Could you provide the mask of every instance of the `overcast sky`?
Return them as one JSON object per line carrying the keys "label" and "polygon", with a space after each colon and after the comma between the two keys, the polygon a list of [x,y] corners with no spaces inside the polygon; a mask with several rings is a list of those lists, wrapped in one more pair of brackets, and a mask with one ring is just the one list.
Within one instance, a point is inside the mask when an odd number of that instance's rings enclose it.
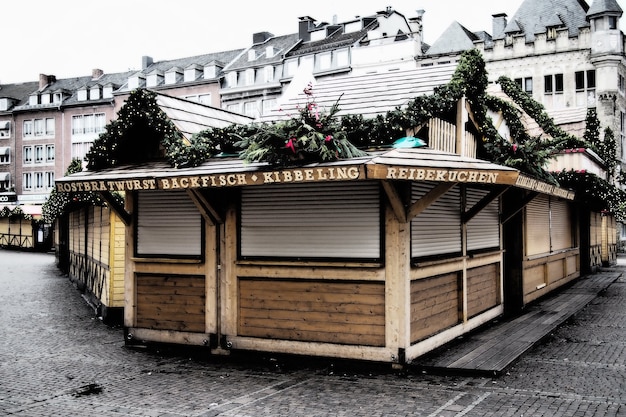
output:
{"label": "overcast sky", "polygon": [[[225,0],[186,0],[166,1],[144,0],[22,0],[11,2],[3,7],[2,20],[3,41],[0,62],[0,84],[38,80],[39,73],[52,74],[59,78],[67,78],[91,75],[92,69],[97,68],[109,73],[140,69],[142,56],[149,55],[156,61],[167,60],[251,46],[253,32],[267,31],[277,35],[297,33],[299,16],[310,16],[317,20],[331,22],[336,14],[339,23],[357,16],[371,15],[390,6],[408,18],[416,16],[416,10],[424,8],[424,36],[427,43],[432,43],[452,22],[457,21],[472,31],[484,30],[492,33],[491,15],[504,12],[511,18],[523,0],[362,0],[355,2],[340,0],[319,0],[309,1],[287,0]],[[617,0],[624,11],[626,0]]]}

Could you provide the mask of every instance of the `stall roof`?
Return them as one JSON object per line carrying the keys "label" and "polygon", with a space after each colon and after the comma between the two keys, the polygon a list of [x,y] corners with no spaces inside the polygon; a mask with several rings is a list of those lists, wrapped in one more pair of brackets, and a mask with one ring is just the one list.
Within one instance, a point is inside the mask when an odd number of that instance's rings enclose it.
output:
{"label": "stall roof", "polygon": [[425,148],[397,149],[374,152],[367,156],[330,162],[309,164],[295,167],[273,167],[263,163],[247,163],[237,157],[215,158],[196,167],[176,168],[164,162],[155,162],[136,165],[125,165],[97,171],[85,171],[60,178],[56,181],[56,189],[60,192],[93,191],[124,191],[162,189],[166,190],[235,187],[287,183],[375,180],[404,181],[425,181],[515,186],[568,199],[575,198],[572,192],[523,175],[518,170],[486,161]]}
{"label": "stall roof", "polygon": [[188,139],[194,134],[205,130],[210,127],[219,128],[224,128],[233,124],[247,124],[253,122],[252,118],[236,113],[195,102],[170,96],[160,93],[156,93],[156,102],[159,107],[174,124],[181,133]]}

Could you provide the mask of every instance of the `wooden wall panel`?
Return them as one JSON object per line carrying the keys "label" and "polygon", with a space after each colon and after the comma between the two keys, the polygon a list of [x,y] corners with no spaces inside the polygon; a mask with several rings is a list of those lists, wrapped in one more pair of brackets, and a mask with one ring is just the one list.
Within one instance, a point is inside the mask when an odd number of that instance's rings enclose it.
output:
{"label": "wooden wall panel", "polygon": [[500,264],[492,264],[479,267],[468,269],[467,274],[467,290],[468,296],[467,306],[469,318],[496,306],[499,304],[500,284],[499,276]]}
{"label": "wooden wall panel", "polygon": [[411,284],[411,343],[422,340],[459,323],[461,315],[459,276],[456,272],[443,275],[415,280]]}
{"label": "wooden wall panel", "polygon": [[311,280],[279,280],[248,278],[239,280],[238,297],[238,335],[243,336],[287,340],[319,342],[372,346],[383,346],[385,342],[385,288],[382,282],[327,281]]}
{"label": "wooden wall panel", "polygon": [[162,275],[144,275],[138,274],[136,278],[136,317],[137,327],[161,330],[167,330],[205,333],[205,280],[203,276]]}

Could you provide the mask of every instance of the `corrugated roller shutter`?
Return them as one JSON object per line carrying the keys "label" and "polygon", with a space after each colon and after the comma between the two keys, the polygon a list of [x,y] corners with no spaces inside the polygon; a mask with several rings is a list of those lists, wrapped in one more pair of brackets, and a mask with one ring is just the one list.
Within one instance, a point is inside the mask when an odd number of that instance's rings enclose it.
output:
{"label": "corrugated roller shutter", "polygon": [[566,201],[552,198],[550,200],[551,223],[550,227],[552,247],[552,251],[572,248],[573,245],[572,232],[572,218],[570,206]]}
{"label": "corrugated roller shutter", "polygon": [[241,224],[240,248],[242,257],[312,258],[371,259],[379,259],[381,255],[380,197],[378,184],[367,182],[357,182],[348,184],[318,184],[284,185],[268,187],[250,187],[242,190]]}
{"label": "corrugated roller shutter", "polygon": [[137,255],[184,256],[200,256],[202,248],[202,219],[196,207],[184,191],[142,191],[138,192],[137,210]]}
{"label": "corrugated roller shutter", "polygon": [[526,235],[526,255],[533,255],[546,253],[550,253],[550,223],[549,200],[547,196],[543,195],[539,195],[529,203],[526,207],[525,229]]}
{"label": "corrugated roller shutter", "polygon": [[[492,248],[500,248],[500,242],[499,205],[499,200],[497,199],[490,203],[467,223],[467,250],[473,250]],[[477,203],[489,194],[489,190],[467,188],[466,195],[466,210],[470,210]]]}
{"label": "corrugated roller shutter", "polygon": [[590,212],[590,245],[592,246],[601,245],[601,214],[597,212]]}
{"label": "corrugated roller shutter", "polygon": [[[450,190],[422,212],[411,221],[411,239],[412,257],[420,257],[456,253],[461,253],[462,249],[461,238],[461,224],[460,191],[458,186]],[[412,190],[412,202],[417,201],[436,185],[432,183],[425,182],[423,183],[414,183]]]}

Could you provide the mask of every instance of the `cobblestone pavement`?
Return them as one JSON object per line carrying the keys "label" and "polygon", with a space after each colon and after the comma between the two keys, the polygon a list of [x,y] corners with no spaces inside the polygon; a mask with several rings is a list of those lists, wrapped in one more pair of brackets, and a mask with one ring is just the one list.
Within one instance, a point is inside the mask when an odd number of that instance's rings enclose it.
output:
{"label": "cobblestone pavement", "polygon": [[53,255],[0,250],[0,415],[19,416],[203,416],[514,416],[626,416],[626,277],[620,278],[583,310],[513,365],[505,375],[495,378],[472,376],[429,375],[410,369],[401,373],[362,364],[307,360],[303,358],[240,357],[234,358],[201,357],[196,353],[177,350],[128,348],[124,346],[122,329],[109,327],[93,317],[93,312],[67,278],[56,269]]}

